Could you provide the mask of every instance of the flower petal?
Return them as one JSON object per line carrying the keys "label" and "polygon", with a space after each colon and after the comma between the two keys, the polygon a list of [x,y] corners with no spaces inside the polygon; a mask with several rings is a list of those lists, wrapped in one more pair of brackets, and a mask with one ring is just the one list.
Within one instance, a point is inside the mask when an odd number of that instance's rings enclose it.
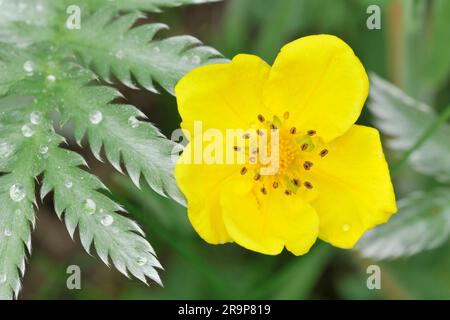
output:
{"label": "flower petal", "polygon": [[182,78],[175,88],[179,111],[183,121],[181,127],[193,133],[193,121],[203,121],[203,129],[216,128],[220,129],[235,128],[247,129],[252,122],[256,122],[258,114],[264,111],[264,107],[261,101],[261,91],[270,71],[270,66],[257,56],[240,54],[227,64],[206,65],[195,69]]}
{"label": "flower petal", "polygon": [[301,38],[286,45],[282,48],[273,66],[264,91],[265,104],[277,109],[279,114],[289,111],[299,128],[304,131],[315,130],[325,141],[329,141],[347,131],[359,116],[368,93],[369,84],[367,75],[361,63],[347,44],[335,36],[327,35],[315,35]]}
{"label": "flower petal", "polygon": [[222,211],[219,202],[220,191],[224,183],[231,178],[234,173],[238,172],[235,165],[215,164],[208,164],[203,161],[198,164],[194,164],[194,146],[196,145],[195,140],[189,143],[178,160],[175,169],[175,177],[180,188],[187,200],[188,214],[191,223],[198,234],[207,242],[213,244],[218,244],[232,241],[227,232],[223,222]]}
{"label": "flower petal", "polygon": [[221,192],[221,202],[225,224],[229,234],[236,243],[248,249],[266,254],[276,255],[280,253],[286,244],[287,249],[297,255],[306,253],[317,239],[318,231],[318,217],[314,210],[299,197],[295,196],[285,196],[281,190],[270,190],[267,195],[260,195],[251,181],[241,178],[230,181]]}
{"label": "flower petal", "polygon": [[325,157],[314,160],[314,169],[312,173],[319,188],[319,196],[311,203],[319,215],[320,223],[319,238],[341,248],[352,248],[365,231],[387,221],[393,213],[397,211],[394,192],[387,164],[385,160],[378,131],[372,128],[354,125],[346,134],[326,145],[328,152]]}

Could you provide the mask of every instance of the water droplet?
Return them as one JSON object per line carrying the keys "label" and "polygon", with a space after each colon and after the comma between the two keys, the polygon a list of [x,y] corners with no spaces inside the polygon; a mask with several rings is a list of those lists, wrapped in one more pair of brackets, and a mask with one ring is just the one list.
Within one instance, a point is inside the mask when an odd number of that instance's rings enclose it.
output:
{"label": "water droplet", "polygon": [[0,145],[0,158],[6,158],[10,156],[13,150],[12,146],[10,145],[6,142],[1,142]]}
{"label": "water droplet", "polygon": [[83,205],[83,207],[86,213],[90,215],[93,215],[96,211],[96,203],[91,199],[86,199]]}
{"label": "water droplet", "polygon": [[5,237],[10,237],[12,235],[12,231],[9,229],[5,229],[4,233]]}
{"label": "water droplet", "polygon": [[107,226],[109,226],[113,224],[114,220],[114,218],[110,215],[106,215],[102,217],[101,220],[102,225]]}
{"label": "water droplet", "polygon": [[195,64],[199,64],[201,62],[201,58],[199,56],[195,55],[192,57],[192,62]]}
{"label": "water droplet", "polygon": [[65,183],[65,187],[69,189],[72,188],[73,184],[71,181],[66,181]]}
{"label": "water droplet", "polygon": [[28,138],[33,136],[34,134],[34,130],[28,125],[24,125],[21,129],[23,136]]}
{"label": "water droplet", "polygon": [[55,76],[51,74],[49,75],[48,75],[46,79],[51,82],[57,81],[56,80],[56,76]]}
{"label": "water droplet", "polygon": [[32,73],[33,72],[35,68],[35,64],[31,61],[30,60],[26,61],[23,65],[23,69],[28,73]]}
{"label": "water droplet", "polygon": [[348,232],[350,229],[350,225],[349,224],[345,224],[342,226],[342,230],[345,232]]}
{"label": "water droplet", "polygon": [[18,202],[22,201],[25,197],[26,196],[25,189],[23,186],[16,184],[15,184],[11,186],[10,191],[10,196],[13,201]]}
{"label": "water droplet", "polygon": [[143,266],[147,263],[147,259],[144,257],[138,257],[136,260],[136,261],[139,266]]}
{"label": "water droplet", "polygon": [[33,111],[30,115],[30,119],[31,123],[35,124],[35,125],[39,124],[42,120],[42,113],[38,111]]}
{"label": "water droplet", "polygon": [[115,55],[117,59],[123,59],[125,57],[125,53],[121,50],[117,51]]}
{"label": "water droplet", "polygon": [[22,210],[20,209],[16,209],[15,212],[16,215],[21,215],[22,214]]}
{"label": "water droplet", "polygon": [[100,123],[103,119],[103,115],[100,111],[96,110],[98,111],[93,111],[90,115],[90,122],[95,125]]}
{"label": "water droplet", "polygon": [[1,284],[5,283],[7,279],[6,274],[0,274],[0,282]]}
{"label": "water droplet", "polygon": [[139,121],[136,117],[132,116],[128,119],[128,124],[133,128],[137,128],[139,125]]}
{"label": "water droplet", "polygon": [[157,46],[156,45],[153,49],[154,52],[156,53],[160,53],[161,49]]}
{"label": "water droplet", "polygon": [[47,154],[49,149],[48,146],[44,145],[41,145],[39,148],[39,153],[43,155]]}

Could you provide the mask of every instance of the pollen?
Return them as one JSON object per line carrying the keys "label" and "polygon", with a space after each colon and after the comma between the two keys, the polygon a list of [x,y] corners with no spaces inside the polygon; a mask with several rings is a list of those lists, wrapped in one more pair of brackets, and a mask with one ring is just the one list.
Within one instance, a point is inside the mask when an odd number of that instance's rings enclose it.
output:
{"label": "pollen", "polygon": [[240,172],[242,174],[240,175],[244,175],[247,171],[247,168],[245,167],[243,167]]}
{"label": "pollen", "polygon": [[321,150],[319,154],[321,157],[325,157],[328,153],[328,150],[326,149],[322,149],[324,150]]}
{"label": "pollen", "polygon": [[304,185],[307,189],[312,189],[313,188],[312,184],[308,181],[306,181],[305,180]]}
{"label": "pollen", "polygon": [[259,121],[260,122],[262,123],[266,120],[265,119],[260,113],[257,117]]}
{"label": "pollen", "polygon": [[317,133],[316,132],[315,130],[308,130],[307,133],[307,135],[312,136],[313,136]]}
{"label": "pollen", "polygon": [[313,165],[313,163],[309,161],[305,161],[303,165],[304,169],[306,170],[310,170]]}

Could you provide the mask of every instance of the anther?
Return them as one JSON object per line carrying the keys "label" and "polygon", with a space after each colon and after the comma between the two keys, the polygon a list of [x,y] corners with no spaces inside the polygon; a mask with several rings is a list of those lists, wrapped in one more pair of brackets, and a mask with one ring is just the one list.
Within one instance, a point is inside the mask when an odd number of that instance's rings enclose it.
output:
{"label": "anther", "polygon": [[305,180],[304,185],[307,189],[312,189],[313,188],[312,184],[308,181],[306,181]]}
{"label": "anther", "polygon": [[261,176],[259,173],[256,173],[254,177],[255,182],[256,181],[260,180]]}
{"label": "anther", "polygon": [[274,181],[276,182],[273,182],[273,187],[274,189],[278,188],[279,185],[278,182]]}
{"label": "anther", "polygon": [[319,155],[322,157],[326,156],[328,154],[328,150],[326,149],[324,149],[320,151]]}
{"label": "anther", "polygon": [[291,135],[292,134],[295,134],[296,132],[296,127],[292,127],[290,130]]}
{"label": "anther", "polygon": [[288,113],[290,112],[285,112],[283,116],[285,120],[286,119],[287,120],[288,119],[290,114]]}
{"label": "anther", "polygon": [[297,178],[293,178],[295,179],[292,179],[292,183],[297,187],[298,187],[300,183],[298,179]]}
{"label": "anther", "polygon": [[287,195],[291,195],[293,193],[291,191],[287,190],[286,189],[284,193]]}
{"label": "anther", "polygon": [[249,139],[250,138],[250,134],[249,133],[245,133],[243,136],[244,139]]}
{"label": "anther", "polygon": [[272,123],[271,125],[270,123],[270,128],[273,130],[277,130],[278,129],[276,125]]}
{"label": "anther", "polygon": [[260,137],[261,136],[263,135],[263,131],[259,129],[257,129],[257,133]]}
{"label": "anther", "polygon": [[305,143],[301,145],[301,149],[302,151],[306,151],[308,149],[309,145],[306,143]]}
{"label": "anther", "polygon": [[260,113],[257,117],[260,122],[262,123],[266,120],[265,119]]}
{"label": "anther", "polygon": [[316,131],[314,130],[308,130],[307,133],[309,136],[314,136],[316,133]]}
{"label": "anther", "polygon": [[242,169],[240,171],[241,175],[243,175],[247,172],[247,168],[246,167],[242,167]]}
{"label": "anther", "polygon": [[309,161],[305,161],[303,165],[304,169],[306,170],[310,170],[313,165],[313,163]]}
{"label": "anther", "polygon": [[267,189],[266,191],[265,187],[262,187],[261,190],[262,194],[266,195],[267,193]]}
{"label": "anther", "polygon": [[236,151],[240,151],[241,150],[239,146],[233,146],[233,150]]}

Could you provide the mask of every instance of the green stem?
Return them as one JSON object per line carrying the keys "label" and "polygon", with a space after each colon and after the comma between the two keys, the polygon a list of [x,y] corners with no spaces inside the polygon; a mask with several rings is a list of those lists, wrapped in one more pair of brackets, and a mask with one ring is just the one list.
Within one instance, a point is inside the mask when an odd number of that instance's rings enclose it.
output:
{"label": "green stem", "polygon": [[450,118],[450,104],[444,110],[439,117],[435,119],[428,129],[423,132],[423,133],[412,146],[412,147],[405,152],[397,163],[392,170],[392,176],[395,176],[407,161],[414,151],[415,151],[424,144],[431,135],[443,124]]}

